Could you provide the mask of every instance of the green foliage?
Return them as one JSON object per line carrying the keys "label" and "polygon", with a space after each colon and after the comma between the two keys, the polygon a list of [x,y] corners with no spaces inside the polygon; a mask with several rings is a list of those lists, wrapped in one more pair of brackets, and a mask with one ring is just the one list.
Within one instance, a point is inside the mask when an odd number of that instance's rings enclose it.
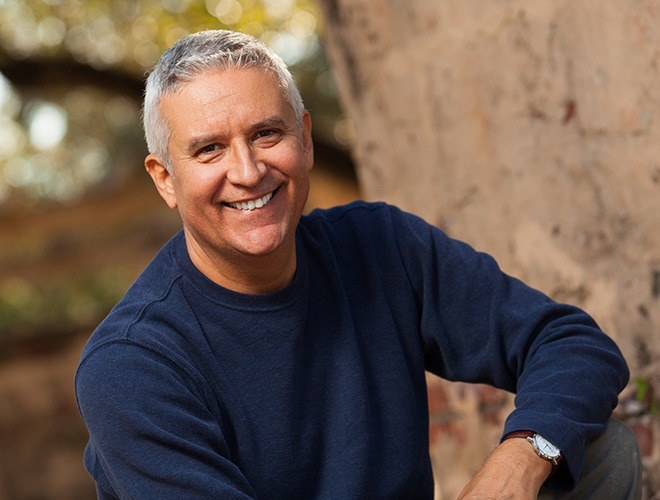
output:
{"label": "green foliage", "polygon": [[636,397],[639,401],[643,401],[648,393],[649,385],[648,381],[640,377],[636,378]]}
{"label": "green foliage", "polygon": [[648,380],[642,377],[637,377],[635,381],[636,389],[635,396],[637,400],[645,404],[648,412],[652,415],[657,415],[660,408],[660,403],[655,399],[654,388]]}
{"label": "green foliage", "polygon": [[124,268],[117,267],[100,270],[96,273],[79,273],[60,280],[44,283],[13,277],[3,280],[0,284],[0,339],[19,336],[29,336],[35,331],[58,332],[89,327],[112,307],[122,295],[134,276]]}
{"label": "green foliage", "polygon": [[13,58],[70,56],[77,60],[100,68],[118,66],[140,73],[151,66],[163,50],[185,34],[203,29],[235,29],[255,35],[291,57],[288,62],[296,62],[300,55],[313,57],[317,38],[316,5],[311,0],[143,0],[139,2],[128,0],[2,0],[0,4],[0,17],[3,21],[0,31],[0,43],[8,54]]}

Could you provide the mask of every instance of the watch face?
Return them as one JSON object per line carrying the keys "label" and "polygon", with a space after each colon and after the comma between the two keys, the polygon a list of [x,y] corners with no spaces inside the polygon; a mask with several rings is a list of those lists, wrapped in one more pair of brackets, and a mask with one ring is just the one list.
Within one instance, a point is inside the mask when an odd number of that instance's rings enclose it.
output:
{"label": "watch face", "polygon": [[543,454],[549,457],[553,458],[557,457],[561,454],[559,449],[540,435],[536,434],[533,437],[535,443],[539,451]]}

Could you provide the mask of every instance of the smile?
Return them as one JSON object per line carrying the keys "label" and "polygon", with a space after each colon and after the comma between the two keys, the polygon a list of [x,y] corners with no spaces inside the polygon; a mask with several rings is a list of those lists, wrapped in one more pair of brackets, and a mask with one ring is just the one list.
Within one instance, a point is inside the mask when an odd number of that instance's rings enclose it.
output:
{"label": "smile", "polygon": [[251,211],[255,209],[261,208],[267,204],[271,200],[273,196],[275,191],[273,191],[260,198],[252,200],[244,201],[233,203],[225,203],[230,207],[246,211]]}

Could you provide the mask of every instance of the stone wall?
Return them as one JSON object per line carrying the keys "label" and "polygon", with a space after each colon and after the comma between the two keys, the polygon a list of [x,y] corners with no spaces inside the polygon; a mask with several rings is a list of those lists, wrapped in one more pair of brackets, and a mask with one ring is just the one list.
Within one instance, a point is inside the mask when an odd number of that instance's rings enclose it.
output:
{"label": "stone wall", "polygon": [[[585,307],[620,345],[634,374],[617,413],[635,427],[644,453],[646,498],[660,495],[660,422],[652,389],[660,387],[660,5],[655,1],[503,0],[499,2],[435,0],[331,0],[320,2],[324,15],[327,46],[345,109],[355,128],[354,154],[364,195],[370,199],[384,199],[419,214],[459,238],[494,255],[504,269],[559,300]],[[497,439],[509,399],[478,388],[431,382],[432,436],[450,436],[434,440],[433,454],[453,453],[458,459],[436,463],[447,499],[457,490],[451,482],[461,483]],[[467,432],[478,422],[478,432]]]}

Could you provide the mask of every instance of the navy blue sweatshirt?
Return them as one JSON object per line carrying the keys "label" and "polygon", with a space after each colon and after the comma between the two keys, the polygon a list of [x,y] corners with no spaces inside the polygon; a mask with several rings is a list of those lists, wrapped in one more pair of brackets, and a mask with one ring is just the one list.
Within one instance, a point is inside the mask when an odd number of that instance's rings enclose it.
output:
{"label": "navy blue sweatshirt", "polygon": [[242,295],[217,286],[198,271],[188,257],[182,232],[167,244],[93,334],[83,352],[75,382],[79,406],[90,435],[84,464],[96,481],[100,498],[433,498],[433,481],[429,451],[425,369],[450,380],[490,384],[516,393],[516,407],[507,420],[502,434],[527,428],[538,432],[560,448],[566,457],[564,470],[552,479],[561,486],[570,487],[579,473],[586,440],[602,430],[629,375],[618,348],[581,309],[558,303],[501,272],[494,260],[415,217],[385,204],[357,203],[304,216],[297,230],[297,270],[293,282],[283,290],[267,295]]}

